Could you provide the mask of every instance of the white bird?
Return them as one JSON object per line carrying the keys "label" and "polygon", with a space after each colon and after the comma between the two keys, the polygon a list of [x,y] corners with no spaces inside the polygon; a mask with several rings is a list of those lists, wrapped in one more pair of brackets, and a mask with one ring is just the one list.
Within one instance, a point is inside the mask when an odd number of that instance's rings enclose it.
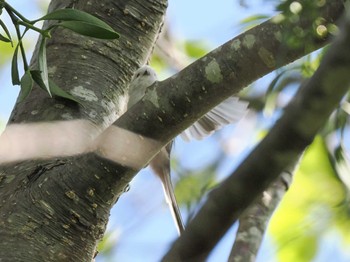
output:
{"label": "white bird", "polygon": [[[248,103],[241,101],[236,97],[230,97],[206,114],[181,134],[182,138],[187,141],[193,138],[199,140],[211,134],[225,125],[239,121],[244,116],[247,111]],[[181,234],[185,229],[178,206],[171,181],[170,172],[170,154],[173,142],[171,141],[150,161],[150,166],[158,177],[161,179],[165,195],[166,201],[169,206],[176,226],[179,234]],[[128,109],[142,99],[146,92],[148,87],[157,81],[157,76],[153,68],[147,65],[144,65],[136,71],[129,87],[129,92]]]}

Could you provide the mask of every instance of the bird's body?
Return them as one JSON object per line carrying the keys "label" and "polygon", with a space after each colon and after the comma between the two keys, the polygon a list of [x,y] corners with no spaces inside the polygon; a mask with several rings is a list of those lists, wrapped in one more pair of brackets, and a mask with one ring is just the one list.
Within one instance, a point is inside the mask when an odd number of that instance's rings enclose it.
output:
{"label": "bird's body", "polygon": [[[247,103],[239,101],[237,97],[230,97],[205,115],[182,133],[181,135],[185,140],[196,139],[200,139],[211,134],[211,133],[225,125],[236,122],[242,118],[246,111],[247,107]],[[171,141],[154,157],[150,163],[150,166],[155,173],[160,179],[163,185],[166,200],[169,206],[179,233],[180,235],[184,230],[184,226],[174,193],[170,175],[170,154],[173,142]],[[157,76],[154,70],[149,66],[145,65],[136,71],[129,87],[129,95],[128,108],[132,107],[135,104],[145,95],[147,88],[157,81]]]}

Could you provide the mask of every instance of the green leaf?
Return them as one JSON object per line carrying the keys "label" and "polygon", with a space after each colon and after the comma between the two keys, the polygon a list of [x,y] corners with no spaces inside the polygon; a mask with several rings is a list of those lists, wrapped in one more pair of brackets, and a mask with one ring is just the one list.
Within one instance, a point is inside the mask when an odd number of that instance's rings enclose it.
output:
{"label": "green leaf", "polygon": [[119,36],[116,32],[109,30],[106,29],[87,22],[77,21],[65,21],[60,23],[56,26],[61,26],[71,30],[82,35],[93,37],[101,39],[115,39],[119,37]]}
{"label": "green leaf", "polygon": [[107,231],[104,235],[102,240],[100,241],[99,241],[97,249],[100,253],[102,253],[106,256],[108,256],[118,244],[119,239],[120,237],[117,231],[114,231],[110,230],[112,231]]}
{"label": "green leaf", "polygon": [[11,40],[1,34],[0,35],[0,41],[7,42],[11,42]]}
{"label": "green leaf", "polygon": [[311,145],[305,151],[299,163],[294,175],[292,184],[279,206],[271,220],[269,227],[269,232],[272,236],[277,252],[276,257],[278,261],[289,262],[306,262],[313,261],[317,251],[322,246],[321,242],[322,236],[328,232],[334,232],[334,226],[341,219],[344,227],[347,223],[346,229],[339,230],[339,232],[348,232],[349,224],[348,220],[341,217],[344,213],[348,215],[348,204],[342,205],[346,197],[346,192],[343,185],[337,176],[328,151],[326,143],[322,137],[317,136]]}
{"label": "green leaf", "polygon": [[288,72],[288,70],[283,70],[282,72],[278,73],[276,77],[272,80],[268,87],[266,92],[266,96],[270,95],[273,91],[275,88],[277,83],[286,72]]}
{"label": "green leaf", "polygon": [[243,19],[239,22],[242,24],[246,24],[254,22],[254,23],[258,23],[262,21],[262,20],[266,20],[270,18],[270,16],[262,14],[256,14],[258,15],[253,15]]}
{"label": "green leaf", "polygon": [[279,93],[278,90],[275,90],[278,82],[284,75],[288,70],[283,70],[282,72],[278,73],[276,77],[272,80],[268,87],[265,95],[266,99],[265,107],[264,109],[264,113],[267,115],[271,115],[274,111],[276,107],[276,101]]}
{"label": "green leaf", "polygon": [[105,25],[109,27],[108,25],[103,22],[103,21],[92,15],[83,11],[81,11],[76,9],[72,9],[66,8],[68,9],[63,9],[57,10],[46,15],[34,21],[36,22],[42,20],[51,20],[72,21],[83,21],[101,25],[101,27]]}
{"label": "green leaf", "polygon": [[201,57],[208,53],[208,48],[206,48],[202,41],[186,41],[184,45],[184,47],[186,54],[193,58],[197,58],[196,59]]}
{"label": "green leaf", "polygon": [[0,59],[0,69],[4,64],[9,62],[11,67],[11,60],[13,56],[14,50],[14,48],[13,48],[7,43],[0,41],[0,54],[1,52]]}
{"label": "green leaf", "polygon": [[[44,84],[41,76],[41,72],[38,70],[28,70],[24,76],[22,77],[21,84],[22,87],[22,80],[25,83],[32,81],[32,82],[31,86],[33,86],[33,80],[37,83],[39,87],[46,91],[47,91],[47,89]],[[50,79],[49,80],[49,88],[51,92],[54,96],[60,97],[73,101],[83,106],[83,105],[80,101],[70,94],[62,89],[58,86]],[[30,86],[29,84],[26,85]],[[25,75],[28,74],[27,76]]]}
{"label": "green leaf", "polygon": [[[41,71],[37,70],[31,70],[31,75],[33,79],[38,85],[41,88],[46,91],[47,91],[47,87],[43,81],[41,73]],[[51,97],[51,92],[50,95]]]}
{"label": "green leaf", "polygon": [[12,47],[13,45],[13,44],[12,40],[11,35],[5,24],[1,19],[0,21],[0,25],[3,29],[6,34],[8,40],[10,40],[7,42],[11,42]]}
{"label": "green leaf", "polygon": [[20,83],[18,68],[18,56],[19,44],[17,44],[17,45],[14,52],[11,65],[11,72],[12,84],[15,85],[19,85]]}
{"label": "green leaf", "polygon": [[186,205],[190,210],[190,206],[194,204],[198,204],[203,195],[217,184],[216,177],[216,173],[217,163],[213,163],[200,170],[193,172],[187,171],[185,176],[181,176],[180,180],[176,184],[175,188],[174,188],[177,199],[179,205]]}
{"label": "green leaf", "polygon": [[48,77],[47,61],[46,50],[46,38],[44,37],[43,36],[40,45],[38,59],[39,68],[41,76],[42,81],[46,89],[50,96],[52,96],[51,94]]}
{"label": "green leaf", "polygon": [[32,77],[31,72],[30,70],[27,70],[23,76],[22,76],[20,84],[21,84],[21,90],[20,94],[18,98],[18,102],[22,102],[30,93],[32,89],[34,82]]}
{"label": "green leaf", "polygon": [[[82,105],[81,102],[74,97],[70,94],[62,89],[58,86],[50,79],[49,80],[49,88],[52,94],[53,95],[67,99],[73,101]],[[47,91],[47,89],[43,82],[41,75],[41,72],[38,70],[32,70],[30,71],[33,79],[39,86],[41,88],[46,91]]]}
{"label": "green leaf", "polygon": [[[73,21],[80,22],[78,26],[73,26],[68,23],[65,27],[69,28],[74,31],[79,33],[79,31],[84,31],[80,28],[85,24],[90,27],[94,26],[96,28],[101,28],[99,29],[106,32],[101,34],[108,37],[104,39],[115,39],[119,37],[119,34],[114,31],[112,27],[111,27],[103,21],[94,16],[82,11],[74,9],[60,9],[62,10],[57,10],[42,17],[32,22],[36,22],[42,20],[55,20],[71,22]],[[77,29],[78,27],[78,32],[70,28],[71,27]],[[90,36],[89,34],[83,34]],[[100,33],[96,35],[101,35]]]}
{"label": "green leaf", "polygon": [[73,96],[64,90],[62,89],[54,83],[55,82],[49,79],[49,81],[50,89],[53,95],[60,97],[65,98],[69,100],[73,101],[82,105],[80,101],[78,100]]}

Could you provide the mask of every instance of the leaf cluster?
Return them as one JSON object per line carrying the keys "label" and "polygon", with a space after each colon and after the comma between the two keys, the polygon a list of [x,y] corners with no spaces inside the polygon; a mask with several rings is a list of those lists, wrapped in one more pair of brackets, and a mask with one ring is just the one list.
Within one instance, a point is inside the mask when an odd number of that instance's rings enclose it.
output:
{"label": "leaf cluster", "polygon": [[[47,39],[51,37],[51,31],[58,27],[63,27],[71,30],[76,33],[86,36],[102,39],[115,39],[119,38],[119,34],[113,30],[110,26],[101,20],[94,16],[82,11],[73,9],[63,9],[55,11],[35,20],[29,20],[22,15],[4,0],[0,2],[0,16],[4,9],[10,17],[16,32],[17,44],[15,45],[9,30],[5,23],[0,18],[0,41],[11,44],[14,49],[12,60],[11,70],[12,84],[21,86],[21,92],[17,102],[23,101],[30,93],[35,83],[52,97],[53,95],[74,101],[80,103],[73,96],[56,85],[48,76],[48,69],[46,55],[46,45]],[[41,37],[39,52],[38,68],[34,70],[29,68],[23,44],[23,39],[25,35],[29,30],[33,30],[39,33]],[[34,25],[40,21],[54,21],[47,29],[40,29]],[[18,56],[20,52],[23,64],[24,74],[20,79],[19,73]]]}

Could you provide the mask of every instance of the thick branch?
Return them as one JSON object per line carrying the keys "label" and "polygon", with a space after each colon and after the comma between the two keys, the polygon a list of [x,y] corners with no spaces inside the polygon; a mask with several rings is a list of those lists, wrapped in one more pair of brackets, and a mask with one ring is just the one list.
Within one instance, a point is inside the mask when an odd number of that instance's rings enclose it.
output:
{"label": "thick branch", "polygon": [[[229,41],[195,62],[174,76],[154,85],[152,90],[146,94],[145,98],[119,119],[116,125],[141,135],[161,141],[165,144],[207,112],[228,97],[237,93],[245,87],[261,77],[284,65],[288,64],[305,55],[328,44],[329,38],[321,38],[314,35],[309,42],[297,49],[293,49],[280,39],[284,32],[289,29],[290,25],[283,23],[276,23],[271,20],[259,25]],[[327,5],[320,9],[320,15],[323,19],[325,25],[333,23],[339,18],[343,8],[343,1],[327,1]],[[313,21],[308,18],[300,17],[300,23],[296,25],[307,32],[313,27]]]}
{"label": "thick branch", "polygon": [[[122,157],[130,162],[137,162],[137,165],[129,165],[129,163],[121,163],[137,169],[146,165],[158,151],[172,139],[184,130],[205,113],[228,97],[236,93],[262,76],[271,72],[277,68],[287,64],[327,44],[330,39],[313,36],[312,41],[297,49],[292,49],[277,36],[281,36],[285,30],[289,29],[289,24],[272,22],[276,19],[272,19],[236,37],[195,62],[174,76],[164,81],[155,83],[150,89],[142,101],[136,104],[115,122],[106,132],[101,135],[102,139],[98,145],[99,154],[120,164],[121,156],[116,154],[115,147],[130,148],[128,142],[139,138],[140,135],[151,139],[146,139],[143,145],[141,140],[138,148],[144,148],[133,161],[134,156],[124,155]],[[338,19],[343,9],[343,1],[328,1],[326,5],[320,9],[320,17],[323,17],[324,24],[333,23]],[[300,17],[299,27],[309,32],[315,22],[309,18]],[[126,130],[136,134],[134,138],[125,133],[116,140],[117,134],[121,133],[120,129]]]}
{"label": "thick branch", "polygon": [[[110,145],[125,151],[120,153],[139,154],[139,162],[125,166],[114,164],[93,154],[85,153],[75,157],[62,158],[64,164],[56,168],[40,168],[48,165],[39,161],[14,164],[2,167],[0,181],[2,200],[12,195],[12,201],[1,206],[0,215],[5,222],[0,222],[0,232],[7,232],[8,227],[14,230],[1,241],[1,257],[16,259],[16,246],[30,248],[42,239],[38,252],[19,253],[17,259],[41,258],[50,253],[53,262],[59,253],[64,260],[75,250],[80,250],[79,254],[73,254],[77,260],[86,261],[91,257],[93,248],[107,221],[107,215],[111,206],[121,193],[123,188],[139,168],[143,167],[159,149],[203,114],[230,95],[234,94],[263,75],[312,51],[301,49],[291,51],[275,36],[286,28],[282,25],[268,22],[245,33],[209,54],[184,70],[176,77],[155,85],[143,101],[139,103],[117,121],[113,127],[119,130],[129,130],[155,140],[137,136],[140,142],[137,148],[130,147],[130,141],[139,141],[128,133],[116,137],[110,129],[99,138],[95,144],[103,156],[115,160],[113,154],[105,154],[103,146]],[[166,7],[163,0],[135,1],[84,1],[54,0],[51,5],[51,9],[74,6],[103,18],[122,35],[121,39],[113,43],[82,38],[63,29],[57,29],[48,45],[48,62],[55,82],[61,87],[69,91],[84,103],[84,108],[61,99],[51,99],[42,91],[36,88],[24,102],[15,106],[10,123],[37,122],[78,119],[94,124],[103,129],[109,125],[122,111],[125,88],[135,68],[146,60],[158,33]],[[342,8],[342,1],[333,0],[323,11],[324,20],[331,23],[338,17]],[[82,207],[92,204],[89,197],[95,192],[100,192],[96,196],[98,215],[93,210],[81,208],[75,205],[73,211],[67,203],[68,199],[76,200],[77,195]],[[69,237],[57,241],[56,231],[46,227],[48,216],[53,216],[54,222],[50,226]],[[314,38],[313,50],[325,45],[328,39]],[[29,197],[32,189],[38,197],[46,197],[44,203],[35,201]],[[300,28],[311,28],[312,21],[301,20]],[[90,222],[83,221],[83,227],[74,221],[83,216],[87,216]],[[66,215],[73,216],[72,224],[66,223]],[[219,231],[212,236],[215,242],[223,231]],[[279,52],[283,51],[283,61],[280,65],[275,61],[280,61]],[[9,211],[12,205],[17,205],[14,215]],[[106,198],[98,199],[103,192],[108,192]],[[26,228],[35,226],[36,234]],[[123,155],[116,156],[120,159],[131,160]],[[196,245],[203,238],[199,238],[191,244]],[[203,242],[207,248],[214,243]],[[101,131],[93,131],[92,138]],[[265,181],[258,186],[265,186],[269,182]],[[34,55],[32,67],[37,63]],[[73,130],[85,134],[86,130]],[[91,234],[86,238],[82,239],[83,234]],[[89,143],[85,148],[94,149]],[[191,229],[184,237],[191,236]],[[33,225],[31,213],[35,213]],[[14,177],[15,168],[20,169]],[[81,241],[86,241],[82,248]],[[193,249],[188,244],[187,249]],[[65,244],[70,245],[66,250]],[[213,192],[214,199],[217,193]],[[255,176],[252,181],[257,181]]]}
{"label": "thick branch", "polygon": [[302,87],[291,102],[286,108],[283,115],[265,138],[228,179],[217,188],[211,192],[207,201],[197,215],[189,225],[186,232],[175,243],[164,259],[168,261],[200,261],[204,259],[226,231],[239,217],[242,213],[287,166],[296,161],[298,156],[312,141],[317,132],[327,121],[331,113],[339,104],[343,96],[348,90],[350,83],[350,76],[348,72],[350,67],[350,53],[348,47],[350,43],[350,22],[348,14],[348,20],[342,30],[325,56],[320,66],[312,78]]}

